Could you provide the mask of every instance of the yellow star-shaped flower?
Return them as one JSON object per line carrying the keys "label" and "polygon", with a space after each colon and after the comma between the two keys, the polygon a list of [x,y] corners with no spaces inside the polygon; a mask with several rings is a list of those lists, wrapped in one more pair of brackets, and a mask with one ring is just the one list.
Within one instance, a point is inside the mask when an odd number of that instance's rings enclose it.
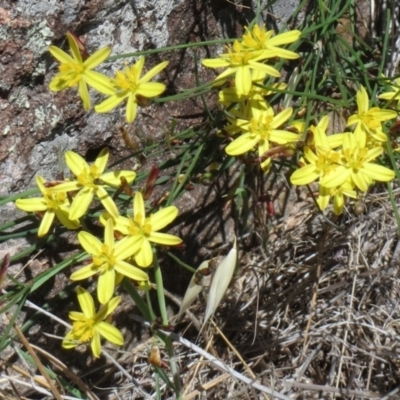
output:
{"label": "yellow star-shaped flower", "polygon": [[60,63],[59,68],[59,72],[52,80],[49,86],[52,91],[60,91],[71,87],[78,86],[78,90],[84,106],[85,110],[90,109],[91,103],[87,85],[91,86],[95,89],[104,94],[113,94],[113,89],[110,80],[107,76],[92,70],[108,58],[111,51],[109,47],[102,48],[83,61],[76,39],[71,34],[67,33],[67,38],[72,55],[72,57],[56,46],[50,46],[49,51]]}
{"label": "yellow star-shaped flower", "polygon": [[126,119],[128,123],[132,122],[136,118],[138,101],[138,96],[145,98],[152,98],[157,96],[164,92],[166,88],[165,84],[156,82],[150,82],[151,79],[160,72],[168,65],[168,60],[157,65],[141,77],[145,59],[142,55],[137,63],[127,68],[123,71],[116,71],[116,77],[112,79],[113,91],[110,97],[101,103],[95,106],[95,111],[99,113],[109,112],[116,107],[127,98],[126,115]]}
{"label": "yellow star-shaped flower", "polygon": [[38,231],[38,236],[41,237],[47,234],[55,217],[68,229],[77,229],[80,225],[79,220],[69,219],[69,209],[70,205],[66,191],[56,191],[51,187],[46,187],[44,178],[40,176],[36,176],[36,183],[42,193],[43,197],[24,199],[17,199],[15,203],[18,209],[28,212],[45,212]]}
{"label": "yellow star-shaped flower", "polygon": [[122,234],[137,240],[137,250],[134,254],[135,262],[141,267],[149,267],[153,261],[153,255],[151,243],[164,244],[162,245],[172,246],[180,244],[183,241],[178,237],[170,234],[159,232],[174,220],[178,214],[178,210],[176,206],[171,206],[161,209],[148,217],[146,216],[144,200],[141,192],[136,192],[133,204],[133,217],[127,217],[119,216],[116,220],[115,230],[121,232]]}
{"label": "yellow star-shaped flower", "polygon": [[114,227],[112,219],[110,217],[106,222],[104,234],[104,243],[90,233],[83,231],[79,232],[78,237],[79,242],[86,252],[92,255],[92,262],[76,271],[70,277],[71,280],[81,280],[86,279],[98,273],[99,275],[97,290],[98,299],[100,303],[105,304],[110,300],[114,292],[116,284],[116,275],[117,273],[137,281],[146,281],[149,279],[147,273],[125,261],[138,251],[141,245],[139,237],[126,237],[116,243],[114,237]]}
{"label": "yellow star-shaped flower", "polygon": [[356,98],[358,109],[358,113],[349,117],[347,124],[348,127],[357,124],[354,131],[362,148],[371,137],[380,142],[387,142],[387,137],[382,128],[382,122],[392,119],[397,118],[397,112],[390,110],[383,110],[378,107],[369,108],[369,97],[364,87],[362,85],[356,94]]}
{"label": "yellow star-shaped flower", "polygon": [[59,184],[52,189],[58,191],[78,191],[72,202],[69,217],[73,220],[77,219],[83,216],[87,210],[94,196],[97,196],[105,208],[113,217],[117,217],[119,214],[117,207],[111,197],[103,186],[109,186],[118,187],[121,183],[121,177],[124,177],[128,183],[132,183],[136,176],[135,171],[120,171],[104,173],[107,163],[109,155],[108,147],[101,150],[93,165],[89,166],[85,160],[79,155],[72,151],[67,151],[65,155],[66,162],[69,168],[76,177],[76,180]]}
{"label": "yellow star-shaped flower", "polygon": [[117,345],[121,346],[124,342],[122,334],[116,327],[104,321],[116,308],[121,300],[120,296],[115,297],[105,304],[101,306],[98,312],[96,313],[93,299],[89,292],[78,286],[77,291],[78,299],[82,312],[77,312],[73,311],[69,313],[69,317],[73,322],[72,328],[67,334],[62,343],[62,347],[66,349],[71,349],[82,343],[91,342],[91,348],[95,357],[98,358],[101,353],[101,336],[110,342]]}

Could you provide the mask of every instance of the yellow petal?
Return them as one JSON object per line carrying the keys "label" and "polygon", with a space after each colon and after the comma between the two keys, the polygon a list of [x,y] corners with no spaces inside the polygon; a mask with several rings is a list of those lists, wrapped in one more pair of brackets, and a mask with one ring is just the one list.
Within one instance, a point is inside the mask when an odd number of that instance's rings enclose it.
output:
{"label": "yellow petal", "polygon": [[99,358],[101,354],[101,342],[99,333],[96,330],[91,341],[91,347],[93,354],[96,358]]}
{"label": "yellow petal", "polygon": [[85,288],[79,287],[77,289],[77,293],[78,301],[82,310],[83,314],[88,318],[94,318],[95,314],[95,308],[93,299],[89,292],[84,289]]}
{"label": "yellow petal", "polygon": [[283,130],[272,130],[270,134],[269,139],[273,142],[275,142],[279,144],[284,144],[292,142],[296,142],[300,140],[300,135],[290,132]]}
{"label": "yellow petal", "polygon": [[151,232],[148,236],[148,240],[155,243],[170,246],[179,245],[182,241],[179,237],[169,234],[157,232]]}
{"label": "yellow petal", "polygon": [[75,197],[71,205],[69,217],[72,220],[76,220],[80,218],[85,214],[88,209],[93,198],[93,193],[91,188],[87,188],[85,187],[80,190]]}
{"label": "yellow petal", "polygon": [[105,226],[104,235],[104,244],[106,244],[110,250],[114,248],[114,227],[112,218],[111,218],[109,219],[108,219]]}
{"label": "yellow petal", "polygon": [[149,82],[145,83],[141,83],[138,87],[136,93],[143,96],[147,98],[152,98],[157,96],[161,94],[165,91],[166,87],[166,85],[162,83],[154,82]]}
{"label": "yellow petal", "polygon": [[336,216],[337,215],[341,215],[343,211],[344,205],[344,197],[342,193],[337,193],[334,197],[334,205],[333,210]]}
{"label": "yellow petal", "polygon": [[89,110],[91,107],[91,102],[90,97],[87,86],[86,82],[84,80],[80,80],[78,84],[78,91],[83,104],[85,110]]}
{"label": "yellow petal", "polygon": [[42,237],[46,235],[48,232],[51,226],[54,219],[55,214],[53,210],[47,210],[42,219],[38,232],[38,237]]}
{"label": "yellow petal", "polygon": [[226,147],[225,150],[228,155],[234,156],[238,155],[243,154],[250,150],[257,144],[259,140],[258,136],[253,134],[249,132],[244,134],[237,138]]}
{"label": "yellow petal", "polygon": [[38,187],[43,195],[47,194],[48,190],[44,185],[45,181],[45,180],[42,176],[38,175],[35,177],[35,181]]}
{"label": "yellow petal", "polygon": [[[66,163],[69,168],[75,176],[77,176],[84,172],[87,169],[89,169],[89,167],[85,160],[78,154],[72,151],[68,151],[65,153],[65,157]],[[60,188],[59,184],[56,188]]]}
{"label": "yellow petal", "polygon": [[250,92],[252,85],[252,79],[251,72],[249,66],[242,66],[237,68],[235,76],[235,83],[238,90],[238,93],[246,95]]}
{"label": "yellow petal", "polygon": [[215,58],[211,59],[206,59],[202,60],[202,64],[207,67],[212,68],[222,68],[229,67],[230,63],[227,61],[223,59],[219,58]]}
{"label": "yellow petal", "polygon": [[335,170],[324,176],[320,179],[320,184],[328,188],[336,188],[342,185],[351,175],[351,170],[342,166],[338,166]]}
{"label": "yellow petal", "polygon": [[[99,312],[96,314],[96,318],[94,319],[98,320],[96,321],[103,320],[115,310],[119,304],[121,300],[121,296],[116,296],[111,299],[106,305],[106,307],[101,307]],[[104,313],[103,311],[104,308]]]}
{"label": "yellow petal", "polygon": [[110,111],[115,108],[127,97],[128,97],[129,93],[128,92],[122,95],[113,95],[99,104],[95,106],[95,111],[98,113],[105,113]]}
{"label": "yellow petal", "polygon": [[115,95],[116,92],[111,82],[110,78],[96,71],[88,71],[84,73],[83,78],[88,85],[92,87],[99,92],[106,95]]}
{"label": "yellow petal", "polygon": [[51,46],[50,45],[49,50],[53,57],[63,64],[75,64],[75,62],[73,58],[65,52],[59,48],[55,46]]}
{"label": "yellow petal", "polygon": [[292,60],[297,59],[301,56],[299,54],[293,51],[276,47],[272,46],[270,48],[271,51],[275,52],[274,58],[275,57],[279,57],[285,59]]}
{"label": "yellow petal", "polygon": [[114,268],[108,268],[100,274],[98,280],[97,295],[98,299],[101,304],[105,304],[112,298],[115,288],[115,272]]}
{"label": "yellow petal", "polygon": [[145,218],[145,207],[142,194],[141,192],[137,191],[135,194],[133,205],[134,213],[134,217],[135,221],[140,225],[138,226],[143,226]]}
{"label": "yellow petal", "polygon": [[160,72],[169,65],[169,61],[164,61],[154,67],[149,71],[140,79],[140,83],[149,81]]}
{"label": "yellow petal", "polygon": [[137,113],[137,106],[136,97],[133,93],[129,93],[128,98],[128,100],[126,108],[126,119],[128,123],[129,123],[133,122],[136,117]]}
{"label": "yellow petal", "polygon": [[69,217],[69,210],[65,210],[57,209],[56,208],[55,213],[58,219],[61,223],[64,226],[68,229],[76,229],[80,227],[80,225],[79,220],[70,220]]}
{"label": "yellow petal", "polygon": [[368,111],[369,105],[369,98],[367,93],[364,87],[361,84],[359,91],[357,91],[356,98],[358,109],[358,113],[360,114]]}
{"label": "yellow petal", "polygon": [[143,241],[142,246],[138,253],[135,256],[135,260],[139,267],[149,267],[152,263],[153,259],[153,255],[152,248],[149,241],[145,238]]}
{"label": "yellow petal", "polygon": [[134,254],[140,249],[142,238],[139,234],[135,236],[129,236],[124,238],[115,244],[114,251],[114,257],[118,260],[126,260]]}
{"label": "yellow petal", "polygon": [[131,279],[138,281],[147,281],[149,278],[147,274],[142,270],[124,261],[117,261],[114,267],[117,272]]}
{"label": "yellow petal", "polygon": [[[290,107],[277,114],[273,119],[273,121],[271,124],[272,128],[278,128],[281,126],[289,119],[293,112],[293,109]],[[295,136],[298,137],[298,135]]]}
{"label": "yellow petal", "polygon": [[140,56],[137,62],[134,66],[134,67],[137,72],[137,76],[140,77],[145,62],[145,58],[144,56]]}
{"label": "yellow petal", "polygon": [[298,40],[301,35],[301,31],[297,30],[293,30],[286,32],[282,33],[270,38],[267,42],[269,47],[270,46],[278,46],[292,43]]}
{"label": "yellow petal", "polygon": [[99,65],[101,63],[105,61],[109,56],[111,52],[111,48],[107,47],[103,47],[105,48],[100,49],[94,53],[84,61],[84,65],[86,69],[92,69]]}
{"label": "yellow petal", "polygon": [[309,184],[319,178],[319,174],[320,175],[314,164],[309,164],[304,166],[297,170],[291,175],[290,180],[293,185],[305,185]]}
{"label": "yellow petal", "polygon": [[39,198],[19,199],[18,198],[15,202],[16,207],[23,211],[30,212],[43,211],[47,209],[48,207],[46,200],[42,197]]}
{"label": "yellow petal", "polygon": [[105,339],[114,344],[120,346],[124,344],[124,340],[122,334],[117,328],[110,324],[105,322],[101,322],[96,325],[96,328],[100,335],[104,337]]}
{"label": "yellow petal", "polygon": [[102,186],[98,186],[96,190],[96,194],[104,207],[109,214],[114,218],[118,217],[119,213],[118,209],[113,199],[112,198]]}
{"label": "yellow petal", "polygon": [[150,216],[150,221],[152,228],[153,231],[158,231],[162,229],[172,222],[178,215],[178,208],[174,206],[170,206],[160,210]]}
{"label": "yellow petal", "polygon": [[400,95],[397,90],[396,92],[391,92],[383,93],[378,96],[379,99],[389,100],[393,100],[396,99],[396,100],[400,99]]}
{"label": "yellow petal", "polygon": [[70,182],[65,182],[52,187],[52,191],[55,192],[66,192],[78,190],[82,187],[77,181],[72,181]]}
{"label": "yellow petal", "polygon": [[117,187],[121,185],[121,177],[124,177],[128,183],[129,184],[133,182],[136,177],[136,173],[133,171],[125,170],[121,170],[123,171],[113,171],[102,175],[100,178],[103,182],[110,186],[112,186]]}
{"label": "yellow petal", "polygon": [[392,170],[386,167],[372,163],[364,163],[362,170],[367,176],[374,180],[381,182],[386,182],[392,180],[395,176],[395,172]]}
{"label": "yellow petal", "polygon": [[249,61],[248,63],[252,68],[257,69],[264,72],[268,75],[279,78],[281,75],[279,71],[269,65],[254,61]]}
{"label": "yellow petal", "polygon": [[358,171],[357,173],[353,173],[351,176],[352,179],[355,184],[358,188],[360,190],[364,192],[365,192],[369,189],[368,188],[370,182],[366,175],[365,176],[362,172]]}
{"label": "yellow petal", "polygon": [[106,147],[102,149],[98,155],[94,163],[96,165],[98,174],[103,174],[103,173],[106,168],[109,157],[109,149]]}
{"label": "yellow petal", "polygon": [[65,337],[62,342],[62,347],[65,349],[71,349],[76,347],[79,343],[78,343],[75,341],[71,340],[72,336],[72,331],[73,330],[69,331]]}
{"label": "yellow petal", "polygon": [[76,62],[77,63],[82,64],[82,59],[80,51],[75,39],[70,33],[67,33],[67,39],[73,56]]}
{"label": "yellow petal", "polygon": [[101,241],[96,237],[88,232],[82,231],[78,233],[78,239],[81,245],[85,251],[89,254],[97,256],[101,254],[103,245]]}
{"label": "yellow petal", "polygon": [[372,113],[373,115],[373,117],[380,121],[385,121],[396,118],[397,116],[397,112],[393,110],[383,110],[377,107],[375,107],[370,110],[371,115]]}
{"label": "yellow petal", "polygon": [[71,274],[70,279],[74,281],[77,281],[86,279],[96,274],[97,273],[97,269],[95,268],[93,263],[90,264],[79,269],[78,270]]}

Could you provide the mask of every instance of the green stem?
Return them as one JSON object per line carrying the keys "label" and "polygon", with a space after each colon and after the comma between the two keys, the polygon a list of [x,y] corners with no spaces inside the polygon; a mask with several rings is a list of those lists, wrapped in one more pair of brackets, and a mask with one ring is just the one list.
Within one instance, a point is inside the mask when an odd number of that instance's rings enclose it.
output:
{"label": "green stem", "polygon": [[[153,249],[154,257],[154,274],[157,291],[157,296],[162,320],[164,325],[168,325],[168,319],[166,305],[165,301],[163,281],[162,274],[158,261],[157,255],[155,249]],[[166,348],[168,352],[171,371],[173,377],[175,389],[176,399],[181,400],[182,398],[181,389],[181,385],[179,377],[179,374],[176,362],[171,338],[168,336],[164,339]]]}

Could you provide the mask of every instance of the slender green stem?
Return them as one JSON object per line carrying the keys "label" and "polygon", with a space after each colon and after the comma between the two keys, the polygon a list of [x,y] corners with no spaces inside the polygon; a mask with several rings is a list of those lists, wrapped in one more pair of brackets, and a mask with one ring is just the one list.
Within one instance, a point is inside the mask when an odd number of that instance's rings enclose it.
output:
{"label": "slender green stem", "polygon": [[213,40],[201,42],[192,42],[184,44],[169,46],[161,48],[135,52],[131,53],[122,54],[109,57],[107,60],[109,62],[121,59],[140,56],[143,55],[147,55],[160,53],[175,50],[185,49],[187,48],[208,46],[211,45],[216,45],[230,43],[234,42],[235,39],[219,39],[217,40]]}
{"label": "slender green stem", "polygon": [[[155,281],[157,289],[157,294],[160,311],[162,320],[164,325],[168,325],[168,319],[166,305],[165,301],[163,281],[161,269],[159,265],[157,255],[155,249],[153,250],[154,256],[154,273]],[[181,388],[181,382],[180,384],[179,374],[175,358],[172,341],[168,335],[165,339],[165,345],[169,355],[170,366],[174,381],[176,399],[182,399]]]}

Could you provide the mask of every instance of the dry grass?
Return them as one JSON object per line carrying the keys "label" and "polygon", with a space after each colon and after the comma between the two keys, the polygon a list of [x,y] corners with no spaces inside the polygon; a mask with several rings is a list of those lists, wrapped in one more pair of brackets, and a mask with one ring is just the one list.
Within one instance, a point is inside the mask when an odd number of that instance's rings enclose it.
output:
{"label": "dry grass", "polygon": [[[279,218],[270,218],[265,230],[269,236],[267,247],[253,245],[262,241],[258,233],[247,235],[240,241],[242,249],[240,270],[211,325],[199,336],[198,329],[204,313],[204,302],[198,301],[172,335],[185,399],[215,398],[256,399],[260,398],[295,399],[392,399],[399,398],[399,339],[400,317],[398,304],[400,295],[397,228],[386,192],[369,194],[362,214],[358,217],[349,212],[336,221],[337,227],[333,227],[318,213],[310,199],[294,201],[293,192],[285,209],[293,208]],[[154,344],[153,337],[145,333],[128,353],[114,352],[100,372],[93,366],[87,374],[82,371],[73,371],[42,349],[32,345],[32,355],[37,354],[45,366],[49,365],[63,377],[73,381],[91,399],[130,399],[153,398],[146,393],[155,393],[154,370],[147,360],[149,350]],[[21,370],[10,364],[4,364],[4,372],[10,374],[9,388],[15,390],[2,391],[2,398],[37,398],[38,393],[43,393],[43,398],[53,398],[50,382],[28,364]],[[162,398],[174,398],[171,392],[160,382]],[[169,360],[161,344],[158,343],[163,361]],[[23,375],[30,390],[23,389],[21,382]],[[168,297],[179,304],[179,299],[167,292]],[[145,325],[140,317],[132,317]]]}

